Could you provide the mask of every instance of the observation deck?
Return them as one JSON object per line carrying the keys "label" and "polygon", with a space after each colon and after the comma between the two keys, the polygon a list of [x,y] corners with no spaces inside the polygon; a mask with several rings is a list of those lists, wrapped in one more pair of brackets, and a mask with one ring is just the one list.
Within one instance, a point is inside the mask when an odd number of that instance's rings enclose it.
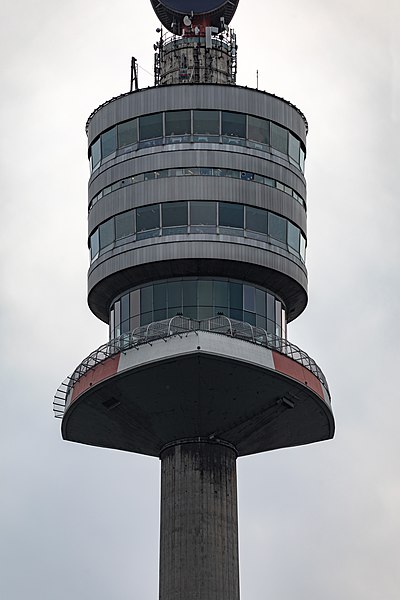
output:
{"label": "observation deck", "polygon": [[306,353],[287,341],[260,328],[222,316],[199,321],[178,316],[140,327],[111,341],[89,355],[60,387],[54,401],[55,415],[61,418],[63,439],[87,444],[158,456],[167,444],[185,439],[215,439],[231,444],[241,456],[284,447],[300,445],[333,437],[334,425],[327,382],[320,368]]}

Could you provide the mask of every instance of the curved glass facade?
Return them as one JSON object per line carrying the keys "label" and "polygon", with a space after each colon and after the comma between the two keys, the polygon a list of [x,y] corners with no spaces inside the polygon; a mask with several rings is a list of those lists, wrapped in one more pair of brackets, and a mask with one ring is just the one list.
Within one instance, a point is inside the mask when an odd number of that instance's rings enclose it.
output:
{"label": "curved glass facade", "polygon": [[206,233],[231,235],[256,239],[283,248],[305,262],[306,240],[300,229],[290,221],[281,216],[266,210],[242,204],[204,201],[180,201],[148,205],[120,213],[104,222],[90,235],[89,244],[91,262],[102,254],[118,246],[148,238],[171,235],[196,234]]}
{"label": "curved glass facade", "polygon": [[89,147],[89,156],[91,171],[97,170],[105,160],[130,151],[166,144],[194,143],[217,143],[244,146],[266,152],[277,153],[304,172],[305,150],[300,140],[287,129],[269,120],[254,116],[236,112],[213,110],[183,110],[148,114],[119,124],[102,133]]}
{"label": "curved glass facade", "polygon": [[286,311],[282,301],[266,289],[240,281],[220,278],[211,279],[205,278],[181,278],[158,281],[148,285],[136,288],[120,297],[112,304],[109,321],[111,340],[140,326],[181,314],[192,319],[207,319],[221,314],[263,328],[268,332],[286,339]]}
{"label": "curved glass facade", "polygon": [[306,201],[292,188],[275,179],[251,172],[234,169],[230,169],[213,167],[187,167],[185,168],[177,168],[163,169],[141,173],[116,181],[112,185],[104,187],[100,192],[93,197],[89,203],[89,211],[100,199],[109,194],[122,188],[136,184],[141,182],[170,177],[198,176],[226,177],[259,183],[282,191],[292,197],[306,209]]}

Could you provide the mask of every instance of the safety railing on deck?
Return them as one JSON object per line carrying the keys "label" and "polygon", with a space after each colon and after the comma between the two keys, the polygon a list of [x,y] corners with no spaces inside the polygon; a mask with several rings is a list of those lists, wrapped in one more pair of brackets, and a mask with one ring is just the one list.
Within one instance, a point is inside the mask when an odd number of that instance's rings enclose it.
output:
{"label": "safety railing on deck", "polygon": [[83,360],[69,377],[64,380],[57,390],[53,403],[53,409],[55,417],[62,418],[69,392],[82,376],[108,358],[120,353],[160,339],[167,339],[173,336],[181,336],[197,331],[206,331],[244,340],[278,352],[292,359],[303,366],[316,376],[329,394],[329,389],[325,376],[314,360],[298,347],[284,339],[268,332],[264,329],[245,322],[234,320],[222,315],[202,320],[195,320],[178,315],[168,319],[139,327],[112,340],[100,347]]}

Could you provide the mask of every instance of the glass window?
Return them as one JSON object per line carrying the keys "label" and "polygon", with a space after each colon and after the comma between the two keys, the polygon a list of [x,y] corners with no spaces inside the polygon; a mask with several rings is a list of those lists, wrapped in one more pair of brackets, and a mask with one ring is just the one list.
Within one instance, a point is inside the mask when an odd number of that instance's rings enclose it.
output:
{"label": "glass window", "polygon": [[139,314],[140,314],[140,290],[136,290],[130,293],[130,314],[131,318]]}
{"label": "glass window", "polygon": [[219,225],[222,226],[239,228],[244,229],[244,206],[240,204],[227,203],[219,203]]}
{"label": "glass window", "polygon": [[153,312],[145,312],[147,313],[142,313],[140,316],[140,325],[143,326],[147,325],[153,322]]}
{"label": "glass window", "polygon": [[214,306],[219,307],[228,307],[228,299],[229,285],[227,281],[214,281],[214,298],[213,302]]}
{"label": "glass window", "polygon": [[191,306],[196,306],[197,302],[197,280],[189,280],[183,281],[183,303],[184,307]]}
{"label": "glass window", "polygon": [[100,249],[102,250],[113,243],[115,239],[114,228],[114,219],[112,218],[107,221],[101,224],[99,228],[100,244]]}
{"label": "glass window", "polygon": [[136,218],[137,232],[139,232],[154,229],[158,229],[160,226],[160,206],[161,205],[157,204],[139,208],[136,211]]}
{"label": "glass window", "polygon": [[251,325],[255,326],[256,324],[256,315],[257,314],[246,311],[243,311],[243,320]]}
{"label": "glass window", "polygon": [[290,222],[288,222],[288,246],[294,250],[298,253],[300,252],[300,232],[299,228],[294,225]]}
{"label": "glass window", "polygon": [[90,255],[92,260],[98,255],[99,251],[99,231],[97,228],[96,230],[92,235],[90,238]]}
{"label": "glass window", "polygon": [[[242,284],[233,282],[229,282],[230,294],[230,305],[231,309],[238,309],[243,310],[243,299]],[[233,317],[236,318],[238,317]]]}
{"label": "glass window", "polygon": [[114,127],[101,135],[101,150],[103,158],[111,154],[116,151],[117,147],[117,129],[118,128]]}
{"label": "glass window", "polygon": [[153,308],[153,286],[151,285],[140,289],[140,301],[141,313],[148,313],[152,314]]}
{"label": "glass window", "polygon": [[271,321],[275,322],[275,297],[268,293],[266,295],[267,316],[266,314],[268,320]]}
{"label": "glass window", "polygon": [[110,312],[109,326],[110,330],[110,339],[113,339],[115,336],[115,331],[114,333],[115,326],[115,322],[114,307],[113,307]]}
{"label": "glass window", "polygon": [[281,324],[282,328],[281,335],[283,338],[286,338],[286,313],[285,309],[282,304]]}
{"label": "glass window", "polygon": [[155,322],[166,319],[167,317],[167,309],[165,308],[161,309],[159,309],[154,311],[154,320]]}
{"label": "glass window", "polygon": [[118,125],[118,146],[120,148],[134,144],[137,142],[137,121],[138,120],[135,119],[122,123]]}
{"label": "glass window", "polygon": [[[256,313],[264,318],[266,313],[265,300],[265,294],[266,293],[261,290],[256,288]],[[265,325],[264,323],[263,328]]]}
{"label": "glass window", "polygon": [[258,117],[248,116],[248,139],[264,144],[269,145],[270,142],[269,137],[269,121]]}
{"label": "glass window", "polygon": [[115,220],[116,238],[117,240],[131,235],[135,233],[134,220],[134,212],[135,211],[132,210],[116,215]]}
{"label": "glass window", "polygon": [[268,232],[271,237],[284,243],[286,243],[286,220],[283,218],[273,213],[269,213],[268,226]]}
{"label": "glass window", "polygon": [[196,134],[215,135],[219,135],[219,111],[199,110],[193,110],[193,133]]}
{"label": "glass window", "polygon": [[278,300],[277,299],[275,305],[276,309],[275,313],[276,317],[276,335],[281,336],[282,334],[281,328],[282,324],[281,322],[282,312],[282,306],[280,301]]}
{"label": "glass window", "polygon": [[93,171],[96,167],[97,167],[100,162],[101,158],[101,138],[98,138],[97,141],[92,144],[91,149],[91,161]]}
{"label": "glass window", "polygon": [[228,112],[222,111],[222,134],[231,137],[246,138],[246,115],[240,113]]}
{"label": "glass window", "polygon": [[173,227],[178,226],[187,225],[188,221],[188,217],[187,213],[188,209],[188,202],[168,202],[161,205],[162,213],[162,227]]}
{"label": "glass window", "polygon": [[290,133],[289,134],[289,156],[298,164],[299,164],[300,156],[300,141]]}
{"label": "glass window", "polygon": [[118,300],[114,305],[114,310],[115,330],[115,337],[119,336],[121,332],[120,323],[120,300]]}
{"label": "glass window", "polygon": [[303,172],[304,172],[305,164],[305,154],[304,150],[300,147],[300,167],[302,171]]}
{"label": "glass window", "polygon": [[216,202],[212,202],[190,201],[190,221],[192,225],[216,225]]}
{"label": "glass window", "polygon": [[288,131],[285,129],[274,123],[271,123],[271,146],[277,150],[285,154],[288,154]]}
{"label": "glass window", "polygon": [[213,281],[198,280],[198,306],[213,306],[212,300],[213,294],[212,296]]}
{"label": "glass window", "polygon": [[300,255],[303,261],[305,261],[306,242],[306,241],[305,237],[301,234],[300,235]]}
{"label": "glass window", "polygon": [[166,309],[167,305],[167,283],[160,283],[162,284],[157,284],[153,286],[154,294],[154,310]]}
{"label": "glass window", "polygon": [[154,138],[163,137],[163,130],[162,113],[158,113],[150,115],[144,116],[139,118],[139,134],[140,140],[152,139]]}
{"label": "glass window", "polygon": [[248,206],[246,206],[246,229],[262,233],[268,234],[268,211]]}
{"label": "glass window", "polygon": [[182,135],[191,134],[191,114],[190,110],[185,110],[183,111],[170,111],[165,113],[165,136]]}
{"label": "glass window", "polygon": [[129,331],[129,294],[125,294],[121,299],[121,334]]}
{"label": "glass window", "polygon": [[255,288],[252,286],[247,285],[243,285],[243,306],[244,310],[252,312],[255,312]]}
{"label": "glass window", "polygon": [[176,308],[182,311],[182,282],[178,281],[179,282],[172,282],[168,283],[168,308]]}

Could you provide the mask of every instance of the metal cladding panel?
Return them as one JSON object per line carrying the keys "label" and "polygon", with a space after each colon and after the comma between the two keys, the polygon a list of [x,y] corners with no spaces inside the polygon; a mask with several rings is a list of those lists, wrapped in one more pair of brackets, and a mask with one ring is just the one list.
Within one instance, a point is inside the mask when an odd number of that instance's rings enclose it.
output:
{"label": "metal cladding panel", "polygon": [[[298,369],[291,359],[256,344],[205,331],[196,331],[183,336],[173,336],[125,351],[118,360],[118,373],[110,377],[110,369],[94,368],[95,373],[82,383],[80,396],[68,407],[62,422],[63,438],[75,441],[158,456],[165,444],[187,437],[208,437],[212,435],[233,445],[241,455],[333,438],[334,424],[329,398],[311,372],[302,367]],[[293,408],[281,400],[285,398],[293,402]]]}
{"label": "metal cladding panel", "polygon": [[305,143],[307,126],[305,118],[300,111],[288,102],[265,92],[238,86],[210,84],[178,84],[149,88],[129,93],[109,101],[94,111],[88,122],[88,131],[89,145],[103,131],[122,121],[128,120],[141,115],[170,110],[193,109],[215,109],[247,113],[269,119],[290,129]]}
{"label": "metal cladding panel", "polygon": [[251,172],[275,179],[291,187],[304,197],[306,192],[305,178],[299,170],[280,158],[278,163],[277,157],[258,153],[257,157],[252,150],[242,148],[240,153],[231,149],[227,150],[219,145],[215,145],[212,149],[205,148],[199,149],[188,149],[182,150],[175,147],[173,152],[167,151],[165,146],[160,147],[160,151],[150,154],[140,155],[141,151],[128,153],[115,160],[111,160],[106,163],[92,175],[89,184],[89,198],[95,196],[100,190],[114,182],[139,173],[169,168],[200,167],[207,167],[228,168]]}
{"label": "metal cladding panel", "polygon": [[245,204],[269,210],[281,215],[295,223],[306,235],[306,213],[303,207],[293,198],[281,191],[261,184],[247,182],[230,178],[200,177],[177,177],[149,181],[136,184],[111,193],[97,202],[89,213],[88,231],[90,235],[97,226],[114,215],[139,206],[158,203],[191,200],[218,201]]}
{"label": "metal cladding panel", "polygon": [[104,321],[108,322],[108,311],[112,301],[121,293],[139,284],[170,277],[193,276],[205,276],[230,277],[247,281],[266,287],[283,299],[288,311],[288,321],[292,320],[303,311],[307,303],[307,270],[299,259],[282,249],[252,240],[250,244],[245,242],[245,238],[240,239],[228,236],[204,235],[200,241],[197,236],[186,235],[184,240],[179,236],[164,238],[155,238],[132,244],[107,253],[95,261],[89,270],[88,279],[88,303],[93,313]]}

